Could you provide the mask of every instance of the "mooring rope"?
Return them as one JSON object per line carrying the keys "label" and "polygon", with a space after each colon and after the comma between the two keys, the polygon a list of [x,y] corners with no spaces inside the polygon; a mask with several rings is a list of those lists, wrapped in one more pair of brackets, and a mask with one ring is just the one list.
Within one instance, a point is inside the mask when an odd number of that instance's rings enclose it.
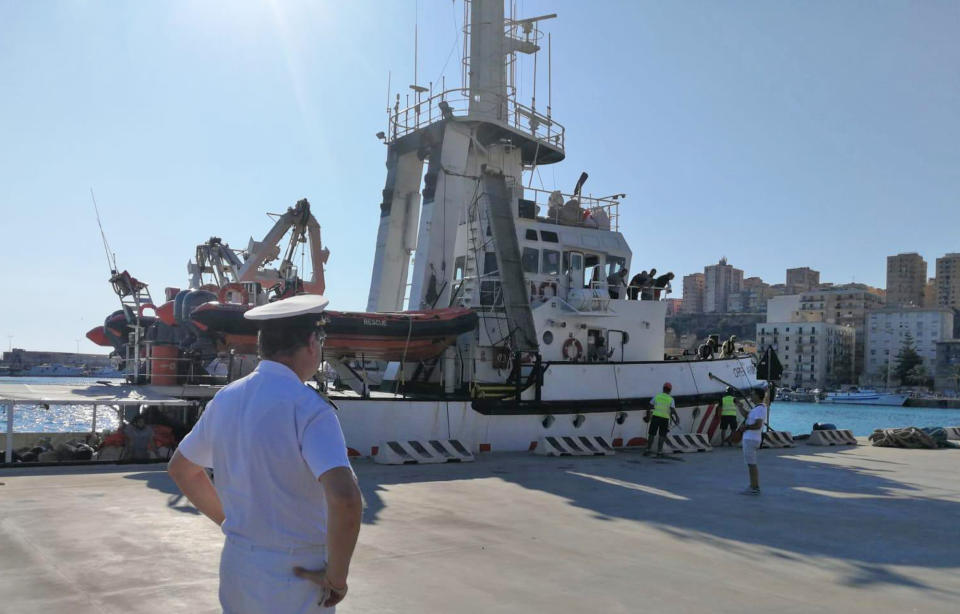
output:
{"label": "mooring rope", "polygon": [[877,429],[868,437],[874,446],[920,449],[922,448],[933,449],[944,447],[956,447],[955,443],[948,442],[946,431],[938,427],[922,429],[914,427]]}

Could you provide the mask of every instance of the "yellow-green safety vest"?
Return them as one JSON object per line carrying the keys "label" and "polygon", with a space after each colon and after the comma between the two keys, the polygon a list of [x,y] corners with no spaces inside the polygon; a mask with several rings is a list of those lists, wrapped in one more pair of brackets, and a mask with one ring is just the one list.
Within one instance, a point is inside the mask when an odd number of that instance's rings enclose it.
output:
{"label": "yellow-green safety vest", "polygon": [[734,397],[731,395],[726,395],[722,397],[722,410],[721,415],[726,416],[730,415],[735,416],[737,415],[737,410]]}
{"label": "yellow-green safety vest", "polygon": [[669,394],[660,392],[653,399],[654,408],[652,412],[654,416],[670,419],[670,409],[673,402],[673,398]]}

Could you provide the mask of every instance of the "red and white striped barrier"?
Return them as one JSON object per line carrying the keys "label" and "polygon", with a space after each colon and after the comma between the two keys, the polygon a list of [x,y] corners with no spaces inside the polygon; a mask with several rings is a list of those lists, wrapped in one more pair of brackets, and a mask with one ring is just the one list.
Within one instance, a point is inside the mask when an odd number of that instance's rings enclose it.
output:
{"label": "red and white striped barrier", "polygon": [[811,445],[822,445],[826,446],[845,445],[859,445],[851,430],[813,430],[807,442]]}
{"label": "red and white striped barrier", "polygon": [[426,464],[452,462],[470,462],[475,460],[473,455],[459,440],[429,440],[427,441],[392,441],[382,442],[373,458],[376,463],[393,465],[419,463]]}
{"label": "red and white striped barrier", "polygon": [[791,433],[783,431],[769,431],[763,433],[763,443],[764,447],[773,448],[779,448],[794,447],[795,444]]}
{"label": "red and white striped barrier", "polygon": [[546,436],[539,439],[533,451],[536,455],[553,456],[580,456],[613,455],[615,452],[611,444],[605,437],[597,435],[589,436]]}

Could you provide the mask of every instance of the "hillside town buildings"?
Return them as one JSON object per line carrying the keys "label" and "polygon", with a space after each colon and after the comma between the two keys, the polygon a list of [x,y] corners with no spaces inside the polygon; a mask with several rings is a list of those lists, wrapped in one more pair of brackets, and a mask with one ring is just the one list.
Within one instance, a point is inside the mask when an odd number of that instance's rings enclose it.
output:
{"label": "hillside town buildings", "polygon": [[[685,314],[729,315],[726,319],[718,319],[715,333],[724,337],[734,318],[765,317],[765,323],[757,324],[756,343],[761,352],[767,344],[777,350],[792,379],[806,386],[812,381],[818,386],[860,383],[881,386],[888,382],[879,376],[890,369],[890,356],[897,357],[907,331],[913,339],[926,373],[936,380],[938,389],[943,388],[960,368],[960,350],[954,340],[960,333],[960,253],[948,253],[936,259],[935,276],[928,278],[928,262],[917,252],[893,254],[886,261],[886,288],[877,288],[861,283],[835,284],[821,282],[820,272],[808,267],[787,268],[784,284],[769,284],[755,276],[746,277],[724,259],[684,278],[684,297],[680,313]],[[803,329],[804,345],[797,345],[797,329]],[[786,343],[786,330],[789,326],[793,343]]]}

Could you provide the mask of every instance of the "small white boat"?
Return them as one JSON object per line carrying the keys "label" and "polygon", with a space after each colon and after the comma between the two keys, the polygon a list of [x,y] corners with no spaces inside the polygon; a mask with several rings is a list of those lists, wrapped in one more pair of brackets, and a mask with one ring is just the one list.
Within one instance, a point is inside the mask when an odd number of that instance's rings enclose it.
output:
{"label": "small white boat", "polygon": [[902,406],[908,397],[906,394],[898,394],[879,392],[872,390],[855,388],[846,391],[838,392],[830,392],[826,394],[822,402],[829,403],[841,403],[850,404],[873,405]]}
{"label": "small white boat", "polygon": [[20,375],[27,376],[60,377],[82,376],[83,372],[81,368],[60,364],[46,364],[36,365],[20,373]]}

